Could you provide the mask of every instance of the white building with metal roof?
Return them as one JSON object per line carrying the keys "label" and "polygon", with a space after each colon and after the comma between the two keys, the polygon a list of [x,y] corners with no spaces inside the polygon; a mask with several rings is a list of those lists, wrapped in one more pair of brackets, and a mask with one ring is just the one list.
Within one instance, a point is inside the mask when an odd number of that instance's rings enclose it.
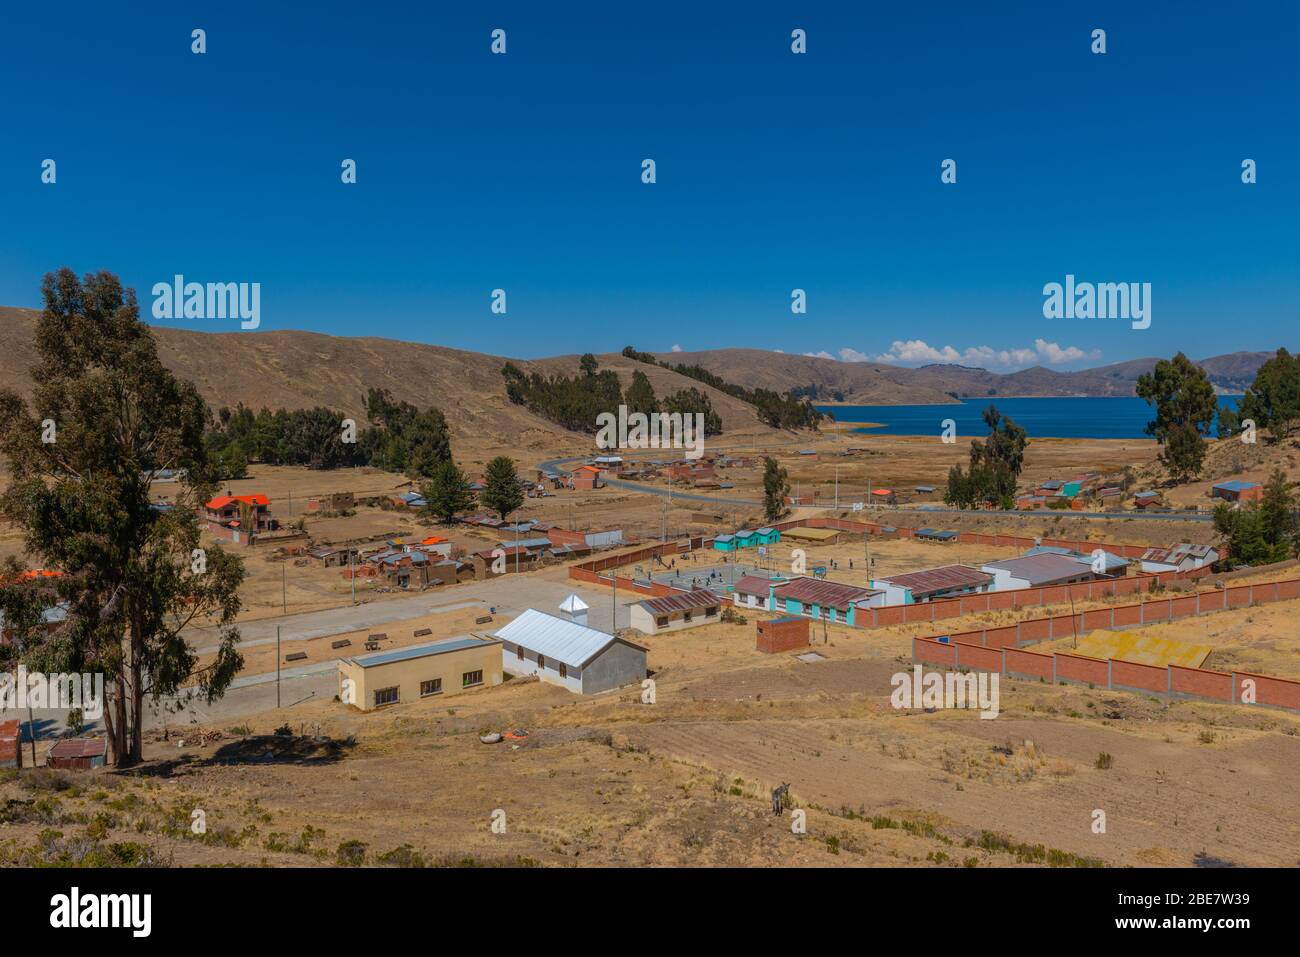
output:
{"label": "white building with metal roof", "polygon": [[623,638],[530,608],[493,634],[502,642],[502,667],[506,673],[516,676],[536,675],[540,680],[559,685],[579,694],[592,694],[640,682],[646,677],[646,657],[647,649]]}

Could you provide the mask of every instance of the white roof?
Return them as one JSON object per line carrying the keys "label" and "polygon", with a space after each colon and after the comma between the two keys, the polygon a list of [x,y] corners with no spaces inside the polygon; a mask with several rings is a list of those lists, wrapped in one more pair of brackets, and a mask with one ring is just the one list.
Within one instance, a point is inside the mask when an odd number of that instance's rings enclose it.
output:
{"label": "white roof", "polygon": [[563,601],[558,608],[562,611],[571,614],[573,613],[588,610],[589,606],[575,593],[570,593]]}
{"label": "white roof", "polygon": [[495,632],[494,636],[575,668],[580,668],[617,640],[613,635],[530,608],[512,621]]}

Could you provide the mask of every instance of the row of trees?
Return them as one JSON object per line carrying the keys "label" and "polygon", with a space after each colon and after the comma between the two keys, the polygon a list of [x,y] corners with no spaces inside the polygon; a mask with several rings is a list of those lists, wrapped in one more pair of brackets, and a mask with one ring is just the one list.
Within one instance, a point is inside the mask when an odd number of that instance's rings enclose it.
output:
{"label": "row of trees", "polygon": [[629,412],[704,414],[705,436],[722,434],[721,418],[713,408],[706,394],[695,388],[681,389],[660,399],[644,372],[636,370],[625,393],[616,373],[611,370],[601,370],[595,357],[588,352],[581,357],[578,376],[527,374],[513,363],[507,362],[502,369],[509,400],[572,431],[596,433],[597,417],[603,413],[617,414],[618,405],[625,405]]}
{"label": "row of trees", "polygon": [[449,432],[443,412],[435,408],[420,410],[406,401],[395,401],[387,390],[370,388],[365,400],[368,425],[359,427],[353,436],[345,433],[343,413],[323,407],[288,411],[282,408],[273,412],[265,408],[255,414],[241,403],[233,409],[222,407],[204,439],[220,480],[245,477],[250,461],[324,469],[364,465],[418,477],[429,477],[451,457]]}
{"label": "row of trees", "polygon": [[624,356],[644,363],[657,365],[701,382],[735,398],[754,406],[760,420],[771,427],[789,429],[816,429],[825,416],[801,396],[792,391],[783,395],[768,389],[751,389],[731,383],[699,365],[673,364],[657,359],[653,354],[638,351],[630,345],[621,350]]}

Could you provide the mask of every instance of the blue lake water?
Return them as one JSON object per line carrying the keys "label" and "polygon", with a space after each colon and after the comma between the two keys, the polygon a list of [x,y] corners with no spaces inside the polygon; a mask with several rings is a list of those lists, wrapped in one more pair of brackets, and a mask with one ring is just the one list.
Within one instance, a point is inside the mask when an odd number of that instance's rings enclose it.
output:
{"label": "blue lake water", "polygon": [[[945,419],[954,419],[958,438],[986,435],[988,430],[982,419],[983,412],[991,404],[1026,429],[1030,437],[1125,439],[1146,438],[1144,426],[1154,418],[1154,409],[1145,400],[1135,397],[1031,397],[966,399],[961,404],[937,405],[854,406],[817,406],[821,411],[831,413],[838,422],[879,423],[881,427],[854,429],[867,434],[916,435],[939,435]],[[1220,408],[1235,408],[1240,396],[1219,396]]]}

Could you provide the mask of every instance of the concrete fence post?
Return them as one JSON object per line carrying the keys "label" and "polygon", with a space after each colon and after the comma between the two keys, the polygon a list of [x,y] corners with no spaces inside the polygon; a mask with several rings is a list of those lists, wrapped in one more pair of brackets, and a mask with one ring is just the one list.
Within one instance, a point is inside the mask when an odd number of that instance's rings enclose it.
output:
{"label": "concrete fence post", "polygon": [[1235,671],[1231,673],[1232,688],[1231,686],[1231,703],[1236,704],[1237,702],[1237,691],[1238,685],[1237,678],[1237,674]]}
{"label": "concrete fence post", "polygon": [[1056,666],[1057,662],[1056,655],[1052,654],[1052,675],[1051,682],[1054,687],[1057,683],[1057,670]]}
{"label": "concrete fence post", "polygon": [[1172,693],[1172,664],[1166,664],[1167,676],[1167,693]]}
{"label": "concrete fence post", "polygon": [[1006,647],[1004,646],[1001,650],[1001,656],[1000,673],[1004,675],[1007,671],[1006,660]]}
{"label": "concrete fence post", "polygon": [[1107,658],[1107,689],[1109,690],[1113,688],[1113,681],[1112,677],[1113,665],[1113,659]]}

